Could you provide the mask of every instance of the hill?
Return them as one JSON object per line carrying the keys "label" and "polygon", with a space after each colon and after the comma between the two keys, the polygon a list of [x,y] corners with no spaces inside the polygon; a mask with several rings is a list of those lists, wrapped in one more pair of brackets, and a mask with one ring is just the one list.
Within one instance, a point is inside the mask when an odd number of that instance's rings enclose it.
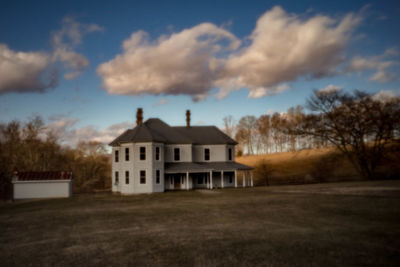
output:
{"label": "hill", "polygon": [[[323,148],[319,149],[304,150],[293,152],[286,152],[270,154],[253,155],[237,157],[236,161],[250,166],[255,167],[254,185],[265,185],[268,177],[269,184],[297,184],[321,182],[346,181],[354,181],[363,179],[357,172],[355,168],[347,158],[333,148]],[[394,155],[378,168],[379,174],[384,178],[392,177],[399,174],[399,168],[400,164],[398,155]]]}

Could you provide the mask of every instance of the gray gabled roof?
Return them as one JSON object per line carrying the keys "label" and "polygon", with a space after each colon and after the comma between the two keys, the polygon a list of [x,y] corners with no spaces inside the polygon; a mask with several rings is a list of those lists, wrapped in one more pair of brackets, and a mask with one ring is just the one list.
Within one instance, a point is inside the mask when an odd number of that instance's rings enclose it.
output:
{"label": "gray gabled roof", "polygon": [[151,118],[143,123],[138,125],[133,129],[129,129],[122,134],[109,144],[111,146],[117,146],[122,143],[139,142],[158,142],[168,144],[202,144],[206,145],[217,144],[228,144],[235,145],[238,143],[214,126],[202,126],[180,127],[172,127],[159,119],[155,118]]}
{"label": "gray gabled roof", "polygon": [[133,129],[129,129],[122,134],[109,144],[111,146],[117,146],[122,143],[139,142],[157,142],[169,144],[191,144],[192,142],[190,139],[184,136],[170,126],[159,119],[155,118],[151,118],[143,123],[138,125]]}
{"label": "gray gabled roof", "polygon": [[228,136],[215,126],[192,126],[188,127],[184,126],[176,126],[172,128],[191,139],[192,143],[197,144],[211,145],[214,144],[228,144],[235,145],[238,143]]}

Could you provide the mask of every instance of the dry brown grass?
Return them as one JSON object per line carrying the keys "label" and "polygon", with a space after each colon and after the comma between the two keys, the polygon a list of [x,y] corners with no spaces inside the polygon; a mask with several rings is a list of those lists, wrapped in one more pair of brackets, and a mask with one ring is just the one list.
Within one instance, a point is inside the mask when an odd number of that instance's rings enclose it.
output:
{"label": "dry brown grass", "polygon": [[307,185],[276,186],[208,191],[204,190],[128,196],[105,194],[78,195],[68,199],[60,199],[33,201],[20,201],[12,203],[0,203],[0,252],[1,266],[326,266],[399,266],[400,260],[400,181],[370,181],[365,182],[331,183]]}
{"label": "dry brown grass", "polygon": [[[322,182],[321,178],[327,181],[359,180],[361,178],[348,160],[343,156],[338,153],[332,148],[323,148],[321,149],[303,150],[295,152],[288,152],[269,154],[247,156],[237,157],[236,160],[241,163],[251,166],[256,167],[260,162],[264,161],[271,169],[271,176],[272,184],[298,184],[312,182]],[[261,177],[256,177],[255,184],[258,185],[263,185],[264,181]]]}

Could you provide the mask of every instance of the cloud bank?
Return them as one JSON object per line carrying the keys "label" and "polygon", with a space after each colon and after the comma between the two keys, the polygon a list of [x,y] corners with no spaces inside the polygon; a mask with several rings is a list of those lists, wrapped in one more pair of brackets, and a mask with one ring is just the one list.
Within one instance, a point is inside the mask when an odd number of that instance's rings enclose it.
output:
{"label": "cloud bank", "polygon": [[388,82],[396,79],[396,75],[390,71],[390,67],[400,64],[398,61],[393,60],[393,58],[399,55],[398,48],[391,48],[386,50],[383,54],[378,56],[364,57],[356,57],[352,59],[346,67],[346,70],[352,72],[359,72],[367,70],[375,71],[373,75],[371,76],[369,80],[382,83]]}
{"label": "cloud bank", "polygon": [[49,88],[54,88],[57,84],[57,76],[55,70],[50,67],[51,61],[51,57],[47,53],[41,52],[17,52],[10,49],[5,44],[0,44],[0,94],[11,92],[17,92],[21,93],[26,92],[43,92]]}
{"label": "cloud bank", "polygon": [[151,41],[149,35],[142,31],[135,32],[122,44],[123,52],[112,59],[100,65],[96,70],[103,81],[103,86],[110,94],[141,95],[139,94],[170,95],[182,94],[191,96],[194,100],[205,99],[213,88],[218,89],[217,96],[224,97],[232,91],[247,87],[250,98],[257,98],[270,94],[279,93],[289,88],[288,82],[295,81],[299,78],[316,79],[338,74],[340,66],[345,62],[345,53],[355,30],[362,20],[361,15],[350,13],[338,19],[323,15],[317,15],[307,18],[294,14],[290,14],[277,6],[263,14],[258,20],[255,28],[249,37],[240,40],[227,30],[210,23],[204,23],[177,33],[160,36],[156,41]]}
{"label": "cloud bank", "polygon": [[294,14],[289,14],[279,7],[275,7],[259,18],[256,27],[250,37],[251,44],[240,51],[231,55],[226,62],[224,78],[219,82],[224,90],[233,90],[230,86],[224,87],[225,79],[233,79],[238,88],[243,87],[249,88],[251,94],[255,91],[263,91],[262,96],[268,93],[275,93],[283,90],[277,85],[286,82],[293,81],[302,76],[308,78],[321,78],[334,74],[337,68],[344,60],[344,53],[352,33],[361,20],[359,16],[352,14],[348,14],[340,20],[336,20],[327,16],[317,15],[308,19],[304,19]]}
{"label": "cloud bank", "polygon": [[82,38],[86,35],[93,32],[103,31],[103,28],[95,24],[83,24],[76,21],[71,17],[68,16],[63,19],[62,24],[62,28],[52,34],[53,55],[52,57],[53,61],[63,63],[64,67],[67,71],[64,75],[64,78],[68,80],[73,79],[80,75],[84,68],[89,65],[89,60],[84,56],[74,51],[77,46],[82,43]]}
{"label": "cloud bank", "polygon": [[83,36],[92,32],[100,31],[103,29],[95,24],[83,24],[76,21],[70,17],[65,17],[62,22],[62,28],[52,34],[51,42],[54,50],[50,52],[28,52],[14,51],[4,44],[0,44],[0,94],[15,92],[19,93],[34,92],[44,92],[57,86],[58,82],[59,62],[62,66],[60,70],[65,71],[64,79],[75,79],[89,64],[89,60],[84,56],[74,51],[74,50],[82,41]]}
{"label": "cloud bank", "polygon": [[79,121],[78,119],[61,116],[62,117],[55,117],[49,118],[49,122],[46,126],[46,131],[55,135],[60,139],[62,144],[68,145],[74,148],[81,141],[97,141],[101,143],[107,144],[113,140],[119,135],[126,130],[135,126],[131,123],[125,122],[118,123],[102,129],[98,129],[93,126],[75,127]]}
{"label": "cloud bank", "polygon": [[97,72],[103,79],[103,84],[110,94],[120,94],[139,95],[145,93],[156,94],[167,94],[171,95],[184,94],[191,96],[195,99],[201,98],[211,90],[221,71],[220,62],[215,55],[238,48],[240,41],[232,34],[226,30],[209,23],[205,23],[169,36],[163,36],[152,42],[146,32],[140,31],[133,33],[128,40],[123,41],[123,53],[110,61],[102,64],[98,67]]}

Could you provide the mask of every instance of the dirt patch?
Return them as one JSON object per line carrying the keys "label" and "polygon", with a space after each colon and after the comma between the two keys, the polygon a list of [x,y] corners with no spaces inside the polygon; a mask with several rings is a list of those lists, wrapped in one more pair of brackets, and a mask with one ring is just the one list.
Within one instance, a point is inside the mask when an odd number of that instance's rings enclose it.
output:
{"label": "dirt patch", "polygon": [[203,190],[199,189],[201,190],[196,190],[196,192],[198,192],[202,194],[220,194],[220,192],[213,190]]}

